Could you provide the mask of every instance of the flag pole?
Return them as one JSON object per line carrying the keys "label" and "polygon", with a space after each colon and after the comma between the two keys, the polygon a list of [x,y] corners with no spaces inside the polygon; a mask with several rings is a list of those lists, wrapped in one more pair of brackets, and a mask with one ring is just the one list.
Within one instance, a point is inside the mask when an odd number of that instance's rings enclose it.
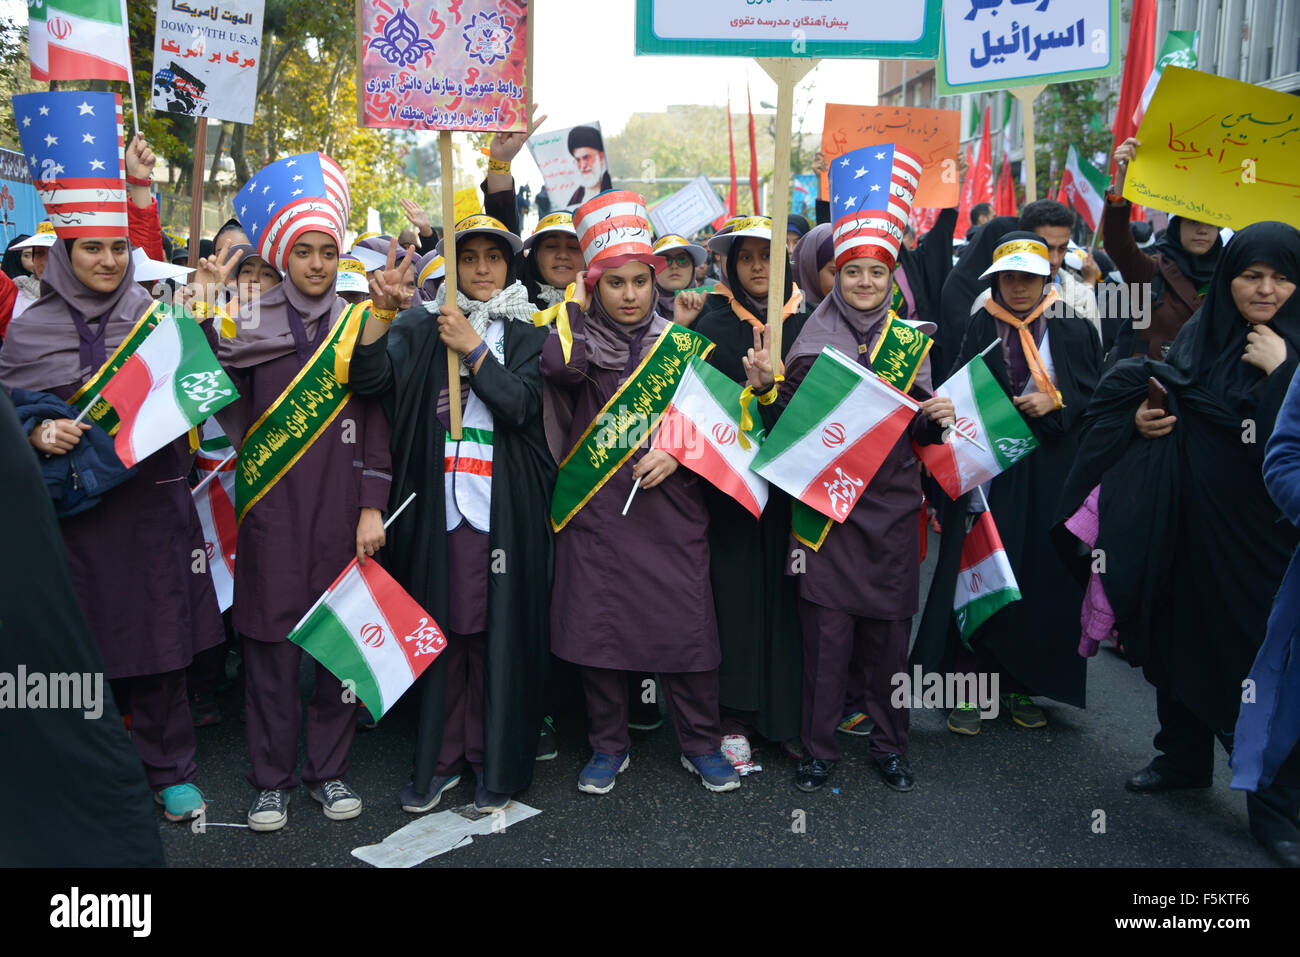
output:
{"label": "flag pole", "polygon": [[383,524],[385,531],[388,528],[416,496],[417,492],[412,492],[402,503],[389,517]]}
{"label": "flag pole", "polygon": [[134,71],[130,52],[129,23],[126,0],[121,0],[120,7],[124,33],[124,42],[126,46],[126,59],[129,89],[132,108],[132,117],[134,132],[138,137],[140,131],[138,117],[138,107],[134,79]]}
{"label": "flag pole", "polygon": [[635,481],[631,491],[627,499],[623,510],[622,511],[622,516],[626,516],[633,499],[639,488],[643,477],[638,477]]}
{"label": "flag pole", "polygon": [[212,469],[210,473],[201,480],[192,490],[192,495],[195,495],[210,482],[215,478],[221,469],[237,455],[236,450],[232,449],[222,461]]}
{"label": "flag pole", "polygon": [[201,241],[206,147],[208,118],[200,115],[197,119],[192,177],[190,227],[190,233],[188,245],[188,266],[192,269],[197,269],[200,257],[199,253]]}
{"label": "flag pole", "polygon": [[87,403],[73,422],[74,427],[81,423],[92,408],[99,402],[102,397],[102,390],[96,393],[92,400]]}
{"label": "flag pole", "polygon": [[[446,304],[458,306],[457,287],[457,259],[455,246],[454,197],[454,174],[451,131],[443,130],[439,133],[442,182],[443,254],[446,265],[443,286]],[[460,355],[448,347],[447,354],[450,428],[449,434],[452,441],[460,441],[462,437],[460,374]]]}

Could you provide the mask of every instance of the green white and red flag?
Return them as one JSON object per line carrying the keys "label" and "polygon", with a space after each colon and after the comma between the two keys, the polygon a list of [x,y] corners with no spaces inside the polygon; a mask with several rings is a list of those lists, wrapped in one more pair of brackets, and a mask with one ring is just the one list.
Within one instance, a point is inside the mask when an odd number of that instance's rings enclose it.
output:
{"label": "green white and red flag", "polygon": [[975,442],[967,441],[956,435],[949,435],[942,444],[923,445],[914,444],[914,451],[953,501],[1008,469],[1039,445],[1030,429],[989,370],[982,356],[976,356],[935,390],[935,396],[946,396],[952,400],[956,418],[954,429]]}
{"label": "green white and red flag", "polygon": [[131,467],[238,398],[235,387],[218,362],[198,324],[186,312],[166,314],[141,345],[104,386],[101,394],[115,409],[121,424],[115,436],[115,451],[126,467]]}
{"label": "green white and red flag", "polygon": [[220,611],[225,612],[233,603],[233,573],[236,554],[237,526],[234,506],[235,492],[235,459],[229,455],[233,450],[231,443],[214,419],[209,418],[203,425],[200,445],[194,464],[200,481],[193,491],[193,500],[203,531],[206,556]]}
{"label": "green white and red flag", "polygon": [[758,519],[768,498],[768,483],[751,470],[751,464],[761,445],[762,433],[746,433],[747,438],[742,441],[739,418],[741,386],[700,358],[696,357],[691,360],[659,422],[652,447],[666,451],[679,462],[709,481],[720,490],[734,498]]}
{"label": "green white and red flag", "polygon": [[954,614],[964,642],[969,645],[969,639],[982,624],[1004,606],[1021,598],[1017,582],[990,511],[986,510],[982,512],[964,539],[956,588],[953,600]]}
{"label": "green white and red flag", "polygon": [[85,79],[129,80],[131,67],[125,0],[28,0],[29,20],[29,54],[32,79],[43,81]]}
{"label": "green white and red flag", "polygon": [[830,346],[824,348],[752,462],[754,471],[823,515],[841,524],[909,424],[920,407],[915,401]]}
{"label": "green white and red flag", "polygon": [[289,640],[299,645],[347,686],[377,719],[384,715],[446,647],[446,638],[436,622],[372,557],[363,567],[354,559],[289,634]]}
{"label": "green white and red flag", "polygon": [[1062,177],[1058,200],[1078,211],[1091,230],[1096,230],[1100,221],[1109,180],[1106,173],[1093,167],[1079,155],[1073,143],[1068,150],[1066,166]]}

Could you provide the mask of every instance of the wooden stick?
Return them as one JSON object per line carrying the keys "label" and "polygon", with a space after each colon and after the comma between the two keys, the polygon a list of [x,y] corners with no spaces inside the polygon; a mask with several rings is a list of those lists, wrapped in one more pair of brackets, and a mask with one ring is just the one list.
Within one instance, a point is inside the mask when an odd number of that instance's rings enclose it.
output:
{"label": "wooden stick", "polygon": [[1033,105],[1036,98],[1045,88],[1045,83],[1012,89],[1011,93],[1021,102],[1024,128],[1024,162],[1029,164],[1025,172],[1026,203],[1033,202],[1037,199],[1034,112]]}
{"label": "wooden stick", "polygon": [[218,475],[222,468],[236,456],[236,450],[232,449],[226,457],[206,476],[192,489],[192,495],[195,495]]}
{"label": "wooden stick", "polygon": [[202,227],[202,208],[205,178],[204,173],[208,119],[204,116],[197,119],[193,166],[192,171],[192,206],[190,220],[190,234],[188,246],[188,266],[195,270],[198,266]]}
{"label": "wooden stick", "polygon": [[767,327],[769,331],[769,349],[774,370],[781,370],[783,293],[787,258],[786,223],[789,211],[791,173],[790,166],[794,89],[796,85],[819,61],[808,58],[762,58],[757,61],[778,86],[773,189],[771,212],[772,229],[770,258]]}
{"label": "wooden stick", "polygon": [[[445,302],[454,306],[458,304],[457,289],[457,260],[455,247],[454,198],[454,174],[451,131],[444,130],[439,133],[442,179],[443,255],[446,266],[443,287],[446,291]],[[454,441],[461,441],[462,435],[460,377],[460,354],[448,347],[447,351],[450,427],[450,438]]]}
{"label": "wooden stick", "polygon": [[409,504],[415,498],[417,493],[412,492],[403,502],[388,518],[383,525],[385,531]]}

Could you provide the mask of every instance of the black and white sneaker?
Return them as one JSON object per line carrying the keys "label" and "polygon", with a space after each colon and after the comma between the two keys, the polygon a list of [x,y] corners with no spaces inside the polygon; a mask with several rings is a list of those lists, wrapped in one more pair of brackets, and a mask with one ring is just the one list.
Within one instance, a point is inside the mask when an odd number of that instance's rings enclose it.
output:
{"label": "black and white sneaker", "polygon": [[325,816],[332,820],[345,820],[358,817],[362,810],[362,802],[359,796],[354,792],[341,780],[335,779],[323,783],[310,789],[310,795],[322,805]]}
{"label": "black and white sneaker", "polygon": [[287,821],[288,793],[281,789],[261,790],[246,817],[251,830],[259,832],[275,831],[283,827]]}

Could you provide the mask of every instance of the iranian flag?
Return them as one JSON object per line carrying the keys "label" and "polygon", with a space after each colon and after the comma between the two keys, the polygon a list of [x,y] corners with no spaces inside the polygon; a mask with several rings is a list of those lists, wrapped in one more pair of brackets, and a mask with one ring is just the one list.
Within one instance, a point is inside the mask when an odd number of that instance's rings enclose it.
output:
{"label": "iranian flag", "polygon": [[446,638],[433,619],[391,577],[372,557],[361,567],[355,558],[288,635],[289,639],[300,646],[354,692],[375,718],[382,717],[446,647]]}
{"label": "iranian flag", "polygon": [[885,459],[912,420],[919,406],[909,397],[828,345],[815,362],[751,464],[754,471],[828,518],[842,523]]}
{"label": "iranian flag", "polygon": [[234,385],[221,368],[198,324],[184,311],[178,316],[174,313],[167,314],[103,388],[102,396],[113,405],[121,423],[115,437],[115,451],[127,468],[134,465],[238,398]]}
{"label": "iranian flag", "polygon": [[1133,114],[1132,120],[1134,131],[1139,128],[1166,66],[1172,65],[1188,69],[1196,69],[1198,61],[1197,50],[1199,39],[1199,30],[1190,31],[1169,31],[1166,35],[1163,46]]}
{"label": "iranian flag", "polygon": [[1105,172],[1096,169],[1080,157],[1073,143],[1069,148],[1065,170],[1062,177],[1058,200],[1078,211],[1090,228],[1095,231],[1100,223],[1106,189],[1109,181]]}
{"label": "iranian flag", "polygon": [[29,0],[29,53],[32,79],[44,81],[82,79],[102,79],[128,81],[131,68],[125,0]]}
{"label": "iranian flag", "polygon": [[668,407],[661,417],[652,447],[666,451],[678,461],[736,500],[757,518],[761,516],[768,494],[767,482],[751,471],[751,464],[761,444],[761,435],[749,434],[748,449],[742,447],[739,426],[739,397],[743,387],[696,356],[683,375]]}
{"label": "iranian flag", "polygon": [[935,394],[949,397],[954,405],[956,419],[954,430],[980,444],[983,449],[965,438],[950,434],[942,444],[924,445],[914,444],[914,450],[953,501],[1007,469],[1039,445],[1030,429],[989,370],[982,356],[977,356],[935,389]]}
{"label": "iranian flag", "polygon": [[1017,583],[990,511],[984,510],[965,537],[962,548],[959,574],[953,600],[954,614],[964,642],[969,645],[969,639],[982,624],[1004,606],[1021,598]]}
{"label": "iranian flag", "polygon": [[207,419],[202,429],[200,446],[195,462],[195,468],[200,480],[193,493],[194,503],[202,525],[206,555],[220,610],[225,611],[233,604],[233,574],[236,551],[237,527],[234,505],[235,491],[235,459],[229,455],[233,450],[231,443],[214,419]]}

